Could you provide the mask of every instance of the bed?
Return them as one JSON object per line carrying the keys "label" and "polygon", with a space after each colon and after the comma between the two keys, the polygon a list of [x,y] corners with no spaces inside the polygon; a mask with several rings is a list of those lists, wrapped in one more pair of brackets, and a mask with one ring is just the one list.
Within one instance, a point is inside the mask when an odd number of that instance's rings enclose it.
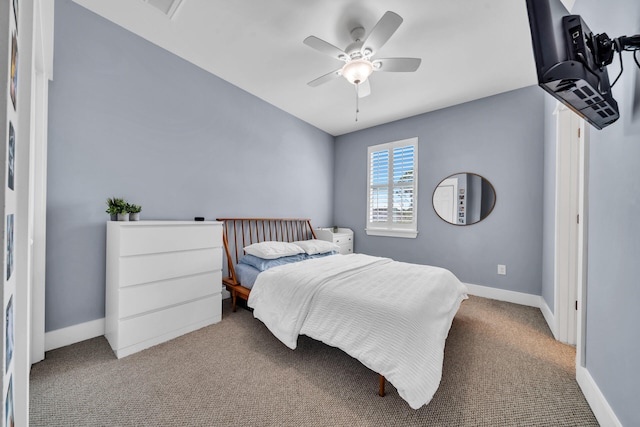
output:
{"label": "bed", "polygon": [[[380,375],[379,394],[384,395],[385,378],[395,386],[400,396],[415,410],[430,402],[441,380],[445,341],[454,317],[462,301],[467,298],[465,286],[448,270],[436,267],[399,262],[391,259],[360,254],[334,255],[303,249],[296,254],[282,252],[283,257],[258,252],[260,262],[296,257],[301,259],[269,266],[255,274],[253,286],[246,287],[236,274],[244,262],[243,257],[255,257],[255,247],[285,247],[290,250],[289,244],[305,246],[305,240],[314,248],[315,235],[309,219],[264,219],[222,218],[225,223],[223,237],[229,275],[222,280],[234,299],[244,298],[256,317],[281,341],[291,349],[296,349],[298,335],[302,334],[341,349]],[[288,242],[280,246],[275,242]]]}

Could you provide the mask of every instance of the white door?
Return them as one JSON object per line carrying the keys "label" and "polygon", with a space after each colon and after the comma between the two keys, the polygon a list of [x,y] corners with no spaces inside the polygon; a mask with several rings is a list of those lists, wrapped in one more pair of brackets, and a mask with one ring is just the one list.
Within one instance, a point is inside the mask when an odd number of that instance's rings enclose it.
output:
{"label": "white door", "polygon": [[439,216],[448,222],[456,225],[456,220],[455,216],[456,210],[456,199],[455,195],[457,194],[458,180],[457,178],[449,178],[440,183],[434,192],[433,199],[433,203],[434,209]]}
{"label": "white door", "polygon": [[561,341],[572,345],[576,345],[578,304],[578,281],[582,279],[581,271],[583,267],[583,254],[579,249],[582,243],[584,230],[580,223],[581,204],[583,199],[582,195],[584,180],[584,162],[582,146],[585,142],[581,137],[581,130],[584,126],[584,122],[575,113],[561,106],[557,112],[556,207],[555,268],[555,298],[554,311],[556,327],[556,338]]}

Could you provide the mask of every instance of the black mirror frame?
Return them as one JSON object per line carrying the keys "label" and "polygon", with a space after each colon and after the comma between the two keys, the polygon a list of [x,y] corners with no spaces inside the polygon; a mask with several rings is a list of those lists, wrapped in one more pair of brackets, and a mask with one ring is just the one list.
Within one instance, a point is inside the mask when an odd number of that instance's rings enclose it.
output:
{"label": "black mirror frame", "polygon": [[[458,226],[468,226],[476,224],[483,221],[485,219],[492,213],[495,208],[497,201],[497,193],[492,183],[486,178],[482,175],[476,173],[470,172],[457,172],[447,176],[439,181],[432,193],[432,207],[437,217],[446,223],[451,225]],[[444,181],[448,179],[463,174],[470,175],[474,175],[479,177],[488,184],[493,192],[494,198],[493,204],[489,210],[484,217],[479,220],[472,223],[468,223],[462,224],[449,222],[449,221],[441,217],[438,213],[434,205],[434,199],[435,193],[438,188]]]}

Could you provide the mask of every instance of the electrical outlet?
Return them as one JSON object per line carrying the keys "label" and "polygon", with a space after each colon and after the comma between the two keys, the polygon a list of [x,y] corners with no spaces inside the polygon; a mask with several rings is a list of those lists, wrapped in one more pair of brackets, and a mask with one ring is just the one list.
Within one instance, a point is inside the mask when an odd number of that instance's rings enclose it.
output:
{"label": "electrical outlet", "polygon": [[497,267],[497,274],[500,275],[506,275],[506,265],[499,264]]}

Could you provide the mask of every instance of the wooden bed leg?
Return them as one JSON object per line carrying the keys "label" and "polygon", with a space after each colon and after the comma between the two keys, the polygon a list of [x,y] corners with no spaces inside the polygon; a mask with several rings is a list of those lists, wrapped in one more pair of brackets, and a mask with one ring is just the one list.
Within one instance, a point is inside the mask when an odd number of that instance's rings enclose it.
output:
{"label": "wooden bed leg", "polygon": [[379,395],[380,397],[384,397],[385,395],[385,378],[383,375],[379,375],[380,379],[379,377],[380,384],[379,382]]}
{"label": "wooden bed leg", "polygon": [[232,302],[232,312],[236,312],[236,300],[237,296],[235,291],[233,291],[231,292]]}

